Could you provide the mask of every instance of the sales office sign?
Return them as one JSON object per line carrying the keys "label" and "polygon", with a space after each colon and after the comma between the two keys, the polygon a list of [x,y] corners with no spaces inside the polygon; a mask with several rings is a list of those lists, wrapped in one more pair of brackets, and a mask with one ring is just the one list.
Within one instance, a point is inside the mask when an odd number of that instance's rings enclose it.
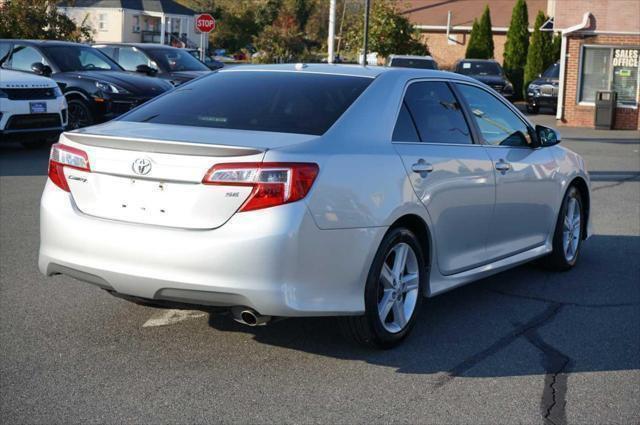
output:
{"label": "sales office sign", "polygon": [[614,49],[613,58],[613,67],[623,67],[636,68],[639,66],[640,56],[640,49]]}

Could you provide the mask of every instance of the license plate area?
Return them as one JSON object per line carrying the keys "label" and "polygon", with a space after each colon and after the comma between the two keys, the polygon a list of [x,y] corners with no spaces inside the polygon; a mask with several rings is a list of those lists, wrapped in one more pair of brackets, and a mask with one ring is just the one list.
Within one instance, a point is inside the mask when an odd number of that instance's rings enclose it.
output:
{"label": "license plate area", "polygon": [[47,106],[46,102],[30,102],[29,105],[31,114],[37,114],[46,113],[47,111]]}
{"label": "license plate area", "polygon": [[167,215],[171,202],[168,184],[164,182],[134,179],[130,179],[127,181],[125,180],[121,186],[121,196],[113,200],[117,203],[112,207],[116,209],[120,208],[125,215],[132,217],[159,217]]}

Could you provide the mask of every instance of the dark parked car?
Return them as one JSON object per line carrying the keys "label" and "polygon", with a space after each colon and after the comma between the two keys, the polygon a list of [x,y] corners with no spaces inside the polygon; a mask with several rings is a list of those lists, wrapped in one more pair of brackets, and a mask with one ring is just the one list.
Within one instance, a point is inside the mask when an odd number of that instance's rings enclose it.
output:
{"label": "dark parked car", "polygon": [[457,62],[455,68],[455,72],[461,74],[466,75],[482,82],[489,86],[511,101],[514,93],[513,85],[506,77],[502,68],[498,62],[494,60],[474,59],[465,59]]}
{"label": "dark parked car", "polygon": [[[212,70],[216,70],[220,69],[224,67],[224,63],[213,58],[211,56],[205,55],[205,58],[204,63],[208,68]],[[188,52],[195,58],[199,60],[200,56],[200,53],[198,49],[187,49]]]}
{"label": "dark parked car", "polygon": [[172,89],[172,85],[165,81],[127,72],[104,54],[90,46],[69,42],[37,40],[6,40],[0,40],[0,50],[8,49],[9,54],[4,57],[1,64],[2,68],[29,72],[53,78],[61,88],[67,100],[68,106],[68,128],[73,129],[107,121],[168,90]]}
{"label": "dark parked car", "polygon": [[555,63],[550,66],[536,79],[531,82],[527,88],[527,111],[531,113],[538,113],[541,106],[542,107],[547,107],[555,111],[557,107],[559,79],[559,63]]}
{"label": "dark parked car", "polygon": [[95,47],[110,57],[126,70],[139,72],[151,76],[155,76],[169,81],[175,86],[201,76],[211,71],[206,65],[194,57],[187,50],[160,44],[138,43],[119,43],[117,44],[96,44]]}
{"label": "dark parked car", "polygon": [[393,67],[402,67],[409,68],[428,69],[437,70],[438,66],[434,59],[430,56],[401,55],[390,55],[388,59],[388,66]]}

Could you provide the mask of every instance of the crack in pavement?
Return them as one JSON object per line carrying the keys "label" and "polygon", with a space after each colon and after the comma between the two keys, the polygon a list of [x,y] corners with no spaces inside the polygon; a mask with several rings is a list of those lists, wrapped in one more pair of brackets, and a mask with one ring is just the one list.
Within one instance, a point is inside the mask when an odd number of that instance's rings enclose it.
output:
{"label": "crack in pavement", "polygon": [[545,383],[540,403],[541,413],[546,423],[555,425],[566,424],[566,396],[568,385],[568,378],[573,360],[570,357],[543,340],[538,333],[539,328],[551,322],[564,307],[599,308],[609,308],[638,306],[640,303],[636,302],[601,304],[596,304],[565,302],[533,296],[514,294],[497,290],[488,290],[492,292],[504,296],[546,303],[547,307],[544,311],[522,324],[514,323],[514,329],[485,349],[474,354],[449,370],[435,382],[434,386],[438,388],[443,386],[509,345],[521,336],[539,350],[543,356],[542,362],[545,372]]}
{"label": "crack in pavement", "polygon": [[518,298],[542,302],[551,303],[556,303],[565,306],[579,307],[586,308],[610,308],[623,307],[640,306],[640,302],[611,303],[607,304],[596,304],[580,303],[561,301],[549,299],[541,297],[511,293],[493,289],[487,292],[490,292],[509,297]]}
{"label": "crack in pavement", "polygon": [[[571,358],[546,342],[541,338],[536,329],[531,329],[524,334],[525,338],[543,354],[543,366],[546,372],[545,379],[545,383],[540,403],[541,413],[546,423],[554,425],[566,424],[566,396],[568,384],[568,376],[570,372]],[[562,305],[556,310],[556,314],[562,309]]]}
{"label": "crack in pavement", "polygon": [[485,349],[477,353],[466,359],[448,371],[443,376],[436,380],[435,385],[436,388],[442,387],[451,381],[456,377],[461,375],[490,356],[498,352],[529,331],[537,328],[543,325],[553,318],[562,306],[559,304],[552,304],[540,314],[535,316],[525,323],[520,325]]}

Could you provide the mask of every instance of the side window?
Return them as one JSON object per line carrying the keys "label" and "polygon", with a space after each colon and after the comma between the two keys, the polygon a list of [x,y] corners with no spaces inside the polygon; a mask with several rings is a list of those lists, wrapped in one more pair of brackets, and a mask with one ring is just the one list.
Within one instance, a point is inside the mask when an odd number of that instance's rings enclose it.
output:
{"label": "side window", "polygon": [[81,49],[80,53],[79,58],[80,63],[83,69],[87,70],[96,69],[103,69],[110,70],[111,66],[97,53],[89,49]]}
{"label": "side window", "polygon": [[403,102],[394,130],[392,140],[400,142],[420,142],[414,123],[409,111],[406,106],[406,102]]}
{"label": "side window", "polygon": [[527,146],[531,144],[531,140],[528,128],[524,122],[512,111],[505,105],[488,92],[480,88],[474,86],[463,84],[458,84],[457,86],[468,104],[474,118],[486,143],[493,145],[510,146]]}
{"label": "side window", "polygon": [[471,144],[472,142],[469,129],[460,106],[447,84],[443,82],[418,82],[410,85],[406,92],[404,101],[416,125],[419,137],[422,142],[432,143]]}
{"label": "side window", "polygon": [[129,71],[135,71],[137,66],[142,64],[149,65],[149,61],[147,57],[141,52],[130,47],[119,47],[119,64],[124,68]]}
{"label": "side window", "polygon": [[106,46],[104,47],[99,47],[98,50],[99,50],[108,56],[112,59],[115,60],[115,48],[110,46]]}
{"label": "side window", "polygon": [[9,60],[9,68],[15,70],[26,71],[31,72],[31,64],[38,62],[48,66],[47,62],[37,49],[29,46],[19,45],[15,45]]}
{"label": "side window", "polygon": [[8,55],[10,51],[11,45],[10,43],[2,42],[0,42],[0,63]]}

